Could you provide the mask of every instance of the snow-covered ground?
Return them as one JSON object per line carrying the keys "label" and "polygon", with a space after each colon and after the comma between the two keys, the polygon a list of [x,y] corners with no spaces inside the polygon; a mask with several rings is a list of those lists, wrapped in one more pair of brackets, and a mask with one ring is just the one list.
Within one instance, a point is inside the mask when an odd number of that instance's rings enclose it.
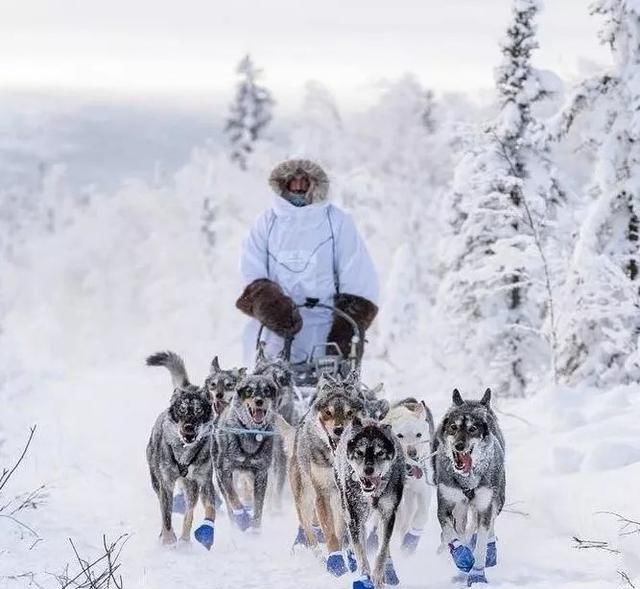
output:
{"label": "snow-covered ground", "polygon": [[[26,511],[20,518],[43,539],[30,549],[36,537],[10,520],[0,519],[0,580],[5,587],[28,586],[27,579],[6,579],[29,571],[37,572],[36,581],[46,587],[56,587],[56,580],[43,571],[58,573],[74,558],[67,538],[71,538],[85,557],[99,554],[103,533],[112,539],[123,533],[132,534],[121,556],[126,588],[209,588],[266,587],[276,589],[350,587],[350,578],[331,579],[310,555],[291,555],[290,549],[296,526],[290,501],[283,515],[267,514],[261,536],[247,536],[231,528],[224,514],[219,514],[214,548],[210,553],[197,544],[164,549],[158,543],[159,519],[157,502],[149,484],[144,449],[152,422],[167,402],[170,387],[165,372],[151,370],[139,362],[84,372],[24,377],[6,382],[2,388],[2,421],[8,432],[0,450],[3,464],[18,453],[32,423],[39,425],[30,453],[10,484],[8,495],[46,484],[50,498],[39,509]],[[499,566],[489,572],[490,581],[498,586],[555,589],[621,587],[620,569],[632,577],[640,572],[640,534],[618,538],[619,525],[609,511],[633,517],[638,512],[634,500],[640,476],[640,410],[635,402],[640,387],[622,387],[604,392],[565,389],[542,392],[534,399],[497,405],[508,443],[507,506],[498,520]],[[429,526],[417,554],[409,559],[396,557],[403,588],[450,587],[454,568],[446,555],[437,555],[438,527],[433,508]],[[621,555],[595,550],[576,550],[572,537],[608,541]],[[448,391],[422,391],[439,417],[449,401]],[[394,390],[389,395],[400,396],[408,391]]]}

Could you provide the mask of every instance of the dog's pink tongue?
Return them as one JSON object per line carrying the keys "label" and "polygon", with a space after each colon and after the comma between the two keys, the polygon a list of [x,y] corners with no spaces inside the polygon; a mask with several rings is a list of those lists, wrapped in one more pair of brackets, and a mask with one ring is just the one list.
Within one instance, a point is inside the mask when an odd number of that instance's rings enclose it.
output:
{"label": "dog's pink tongue", "polygon": [[263,420],[264,416],[264,410],[260,409],[256,409],[254,413],[254,419],[256,422],[260,422]]}
{"label": "dog's pink tongue", "polygon": [[471,471],[472,465],[472,460],[470,452],[465,454],[460,455],[462,463],[463,471],[467,473]]}

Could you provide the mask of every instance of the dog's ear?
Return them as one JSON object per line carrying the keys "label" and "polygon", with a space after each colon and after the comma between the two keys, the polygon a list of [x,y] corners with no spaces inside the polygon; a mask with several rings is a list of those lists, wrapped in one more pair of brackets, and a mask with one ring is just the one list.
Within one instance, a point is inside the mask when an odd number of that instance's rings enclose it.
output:
{"label": "dog's ear", "polygon": [[429,424],[430,435],[433,439],[435,427],[432,412],[423,400],[420,403],[424,410],[424,417],[426,422]]}
{"label": "dog's ear", "polygon": [[453,404],[457,406],[460,406],[464,404],[464,401],[458,389],[456,387],[453,391],[452,398]]}
{"label": "dog's ear", "polygon": [[265,349],[266,345],[266,342],[262,341],[261,340],[258,344],[256,357],[255,361],[256,365],[260,364],[261,363],[266,363],[267,360],[266,355]]}
{"label": "dog's ear", "polygon": [[489,408],[490,406],[491,397],[492,393],[490,388],[487,388],[480,402],[482,404]]}
{"label": "dog's ear", "polygon": [[359,382],[360,378],[360,374],[358,369],[352,369],[342,381],[344,385],[356,386]]}
{"label": "dog's ear", "polygon": [[242,368],[238,369],[238,374],[240,378],[244,378],[246,376],[247,372],[247,367],[240,367]]}
{"label": "dog's ear", "polygon": [[215,356],[212,360],[210,366],[210,373],[216,373],[220,372],[221,369],[219,363],[218,356]]}

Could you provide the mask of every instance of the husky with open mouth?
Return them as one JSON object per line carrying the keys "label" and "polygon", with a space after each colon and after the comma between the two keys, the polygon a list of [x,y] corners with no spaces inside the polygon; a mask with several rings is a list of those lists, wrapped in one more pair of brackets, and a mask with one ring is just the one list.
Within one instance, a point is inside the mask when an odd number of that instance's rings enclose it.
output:
{"label": "husky with open mouth", "polygon": [[[231,519],[243,531],[251,527],[256,530],[260,528],[270,465],[272,460],[274,435],[273,426],[275,413],[272,408],[276,393],[276,385],[270,377],[265,375],[249,375],[242,379],[238,385],[231,403],[216,423],[215,432],[215,443],[216,449],[215,468],[218,485],[223,492]],[[248,510],[241,500],[234,482],[234,474],[249,474],[253,481],[253,514]]]}
{"label": "husky with open mouth", "polygon": [[209,374],[205,380],[205,388],[209,393],[214,413],[216,419],[220,417],[226,407],[230,404],[238,384],[246,374],[247,368],[243,368],[221,369],[217,355],[211,362]]}
{"label": "husky with open mouth", "polygon": [[[363,589],[400,584],[390,556],[389,546],[395,523],[397,510],[402,498],[405,481],[405,462],[402,449],[389,424],[383,424],[367,418],[364,422],[354,421],[345,433],[337,448],[334,469],[337,485],[340,491],[344,515],[353,547],[362,578],[353,585]],[[372,572],[366,553],[365,542],[366,527],[369,520],[375,520],[380,537],[380,542]]]}
{"label": "husky with open mouth", "polygon": [[464,400],[456,388],[452,396],[453,405],[446,413],[437,430],[433,445],[433,461],[435,482],[437,486],[438,517],[442,530],[441,538],[443,544],[448,546],[456,566],[463,572],[468,573],[467,582],[469,586],[475,583],[486,583],[485,568],[496,564],[496,542],[494,532],[494,522],[505,503],[505,469],[504,464],[505,442],[495,414],[490,406],[491,390],[487,389],[480,401]]}

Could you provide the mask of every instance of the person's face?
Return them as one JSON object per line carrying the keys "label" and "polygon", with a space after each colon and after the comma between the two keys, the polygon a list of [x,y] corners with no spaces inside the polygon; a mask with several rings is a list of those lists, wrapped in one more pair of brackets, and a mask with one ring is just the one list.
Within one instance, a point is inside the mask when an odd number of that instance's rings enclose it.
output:
{"label": "person's face", "polygon": [[310,185],[308,177],[305,175],[296,175],[290,179],[288,183],[287,188],[290,192],[299,193],[306,193],[309,189]]}

